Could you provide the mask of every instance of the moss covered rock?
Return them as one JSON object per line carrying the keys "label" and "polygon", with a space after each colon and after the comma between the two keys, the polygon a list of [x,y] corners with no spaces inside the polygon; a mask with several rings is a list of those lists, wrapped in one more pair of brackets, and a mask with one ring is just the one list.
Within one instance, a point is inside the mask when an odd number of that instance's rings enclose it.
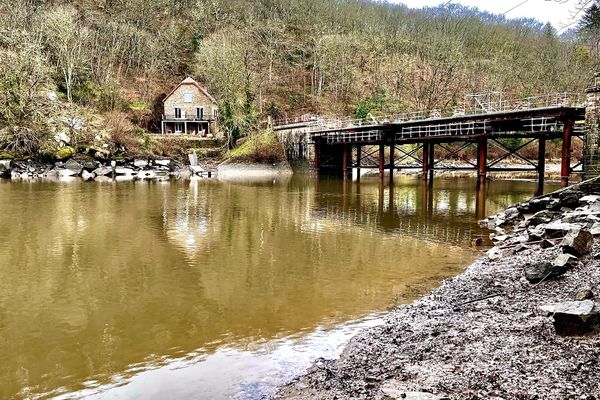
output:
{"label": "moss covered rock", "polygon": [[76,152],[76,151],[73,147],[67,146],[59,150],[54,154],[54,158],[58,160],[64,160],[69,158],[73,156]]}

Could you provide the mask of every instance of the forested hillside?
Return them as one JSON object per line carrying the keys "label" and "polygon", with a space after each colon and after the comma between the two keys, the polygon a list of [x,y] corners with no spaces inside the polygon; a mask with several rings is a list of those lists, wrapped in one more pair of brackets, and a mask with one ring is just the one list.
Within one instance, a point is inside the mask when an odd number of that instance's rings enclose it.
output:
{"label": "forested hillside", "polygon": [[460,102],[465,93],[494,89],[518,96],[557,91],[582,91],[597,64],[596,31],[583,27],[565,37],[559,37],[555,29],[532,20],[510,20],[456,5],[415,11],[400,5],[354,0],[78,0],[67,1],[0,0],[0,144],[3,150],[45,154],[55,150],[46,141],[67,126],[75,144],[97,141],[102,134],[117,146],[128,146],[147,131],[157,131],[162,97],[187,74],[204,83],[219,102],[223,128],[229,132],[251,133],[263,117],[293,116],[308,112],[331,114],[354,114],[359,110],[369,110],[374,114],[447,107]]}

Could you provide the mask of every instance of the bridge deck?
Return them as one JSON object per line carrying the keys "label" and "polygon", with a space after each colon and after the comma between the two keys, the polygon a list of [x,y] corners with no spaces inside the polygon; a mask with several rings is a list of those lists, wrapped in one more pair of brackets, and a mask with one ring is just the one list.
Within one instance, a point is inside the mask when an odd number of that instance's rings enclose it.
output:
{"label": "bridge deck", "polygon": [[[310,133],[311,140],[315,143],[340,144],[346,143],[367,144],[375,144],[383,142],[420,142],[430,140],[461,140],[483,136],[493,136],[508,133],[512,133],[527,137],[531,134],[542,134],[559,137],[565,120],[569,120],[577,122],[585,120],[585,107],[567,107],[557,106],[523,110],[514,110],[472,115],[461,115],[446,117],[366,125],[356,125],[333,127],[316,127]],[[575,132],[576,135],[582,132]]]}

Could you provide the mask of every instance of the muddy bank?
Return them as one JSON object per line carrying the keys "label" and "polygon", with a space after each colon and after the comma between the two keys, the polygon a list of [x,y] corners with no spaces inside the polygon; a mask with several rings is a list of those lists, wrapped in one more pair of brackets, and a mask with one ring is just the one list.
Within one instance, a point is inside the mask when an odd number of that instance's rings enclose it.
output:
{"label": "muddy bank", "polygon": [[600,366],[600,307],[597,297],[600,293],[600,203],[598,181],[592,181],[518,205],[483,222],[493,229],[496,246],[459,276],[444,283],[429,295],[411,304],[400,307],[388,315],[383,325],[366,330],[351,340],[339,359],[333,361],[319,360],[301,377],[280,389],[276,398],[287,399],[383,399],[387,398],[440,399],[476,399],[596,399],[600,398]]}

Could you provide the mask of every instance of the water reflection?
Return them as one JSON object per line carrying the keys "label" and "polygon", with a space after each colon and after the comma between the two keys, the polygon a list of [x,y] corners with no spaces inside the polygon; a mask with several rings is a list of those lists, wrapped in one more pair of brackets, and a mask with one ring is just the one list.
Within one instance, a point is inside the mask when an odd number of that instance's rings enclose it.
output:
{"label": "water reflection", "polygon": [[[453,275],[476,256],[469,248],[470,237],[476,233],[476,195],[472,181],[435,181],[433,188],[423,186],[419,179],[404,179],[391,186],[363,178],[361,186],[343,184],[342,180],[295,178],[289,181],[256,183],[203,181],[160,183],[0,183],[0,320],[0,398],[50,397],[61,394],[74,398],[86,396],[92,387],[98,398],[124,393],[124,398],[161,398],[154,391],[130,391],[149,368],[159,372],[183,367],[191,376],[188,382],[170,393],[172,398],[186,398],[201,393],[214,392],[213,398],[227,398],[253,382],[239,380],[250,364],[257,374],[270,375],[268,354],[283,354],[276,349],[310,338],[311,358],[340,346],[325,333],[334,326],[382,310],[399,301],[407,301],[428,290],[442,278]],[[485,203],[489,212],[532,195],[535,186],[526,182],[489,184]],[[214,374],[219,377],[208,381],[194,374]],[[165,372],[162,380],[184,379]],[[270,349],[265,357],[253,357]],[[186,369],[201,364],[201,369]]]}

